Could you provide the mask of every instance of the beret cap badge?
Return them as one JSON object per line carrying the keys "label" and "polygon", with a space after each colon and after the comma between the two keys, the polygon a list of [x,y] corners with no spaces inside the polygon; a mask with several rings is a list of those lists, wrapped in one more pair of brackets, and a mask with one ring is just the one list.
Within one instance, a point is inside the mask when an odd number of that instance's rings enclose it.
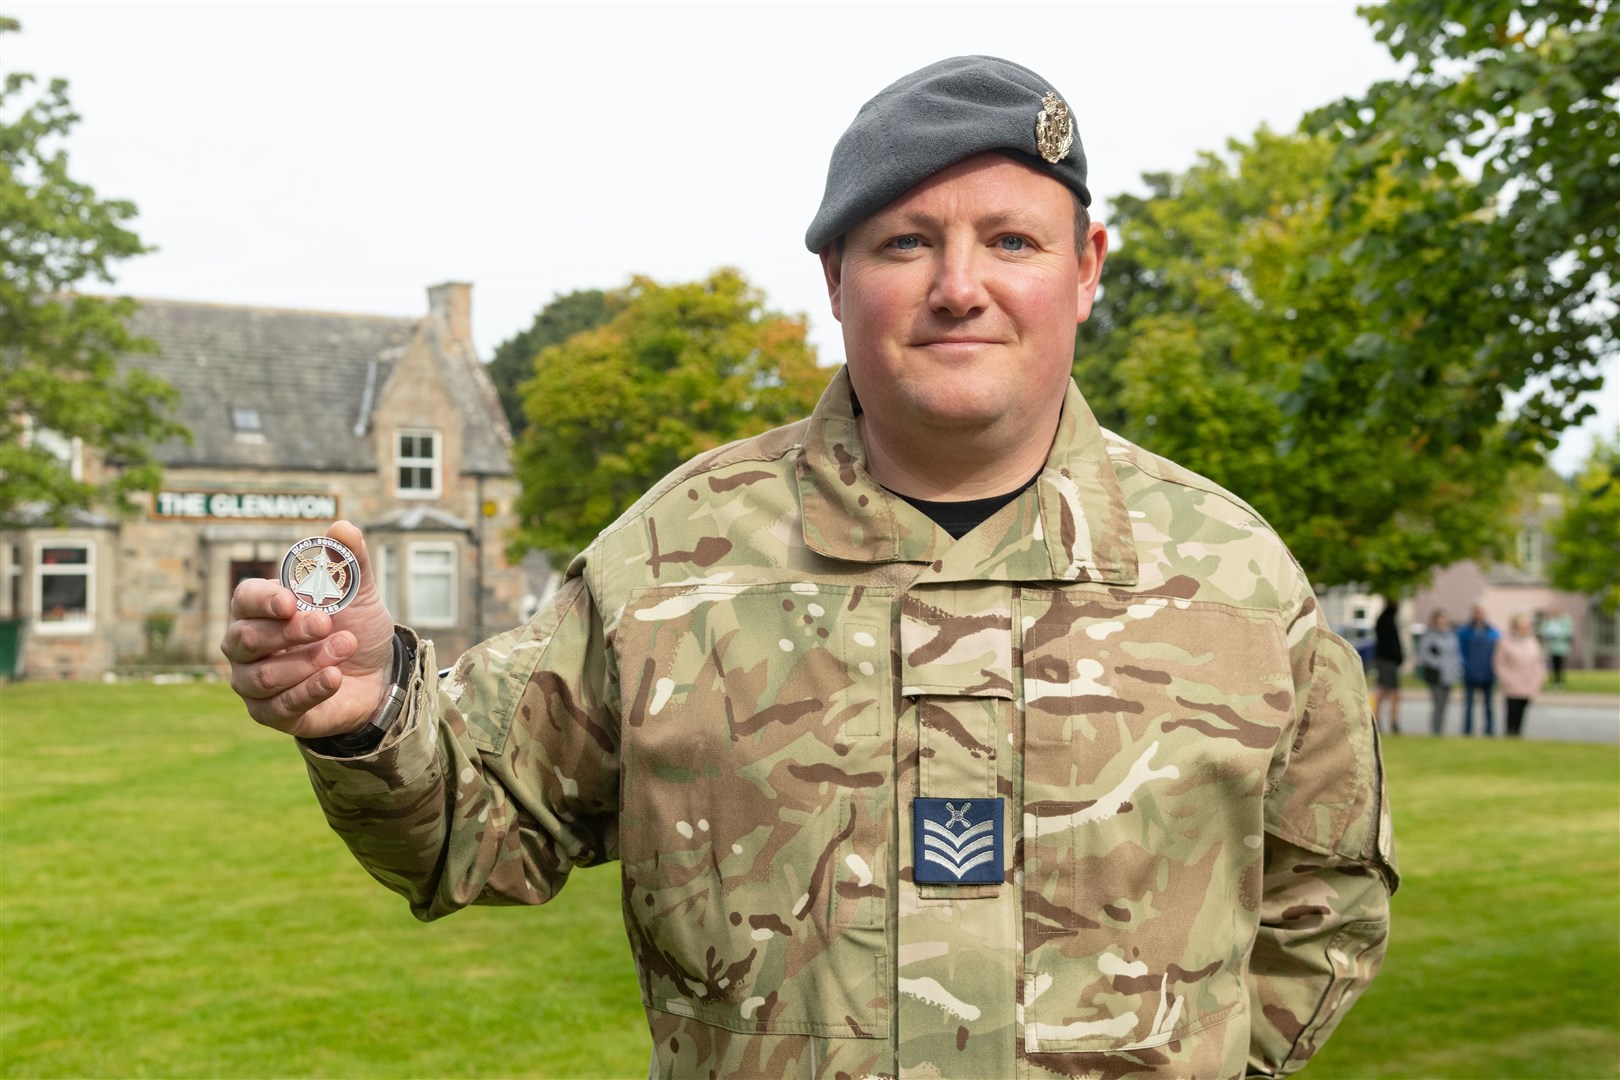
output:
{"label": "beret cap badge", "polygon": [[1064,101],[1051,91],[1047,91],[1042,100],[1042,108],[1037,117],[1035,128],[1037,149],[1043,158],[1051,164],[1057,164],[1067,155],[1074,141],[1071,115]]}

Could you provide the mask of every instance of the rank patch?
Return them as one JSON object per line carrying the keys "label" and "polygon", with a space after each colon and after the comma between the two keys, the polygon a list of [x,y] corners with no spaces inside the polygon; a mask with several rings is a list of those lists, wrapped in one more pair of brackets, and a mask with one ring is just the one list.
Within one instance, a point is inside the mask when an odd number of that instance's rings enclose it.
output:
{"label": "rank patch", "polygon": [[1003,880],[1003,798],[980,798],[955,799],[917,798],[914,803],[914,882],[921,884],[1000,884]]}

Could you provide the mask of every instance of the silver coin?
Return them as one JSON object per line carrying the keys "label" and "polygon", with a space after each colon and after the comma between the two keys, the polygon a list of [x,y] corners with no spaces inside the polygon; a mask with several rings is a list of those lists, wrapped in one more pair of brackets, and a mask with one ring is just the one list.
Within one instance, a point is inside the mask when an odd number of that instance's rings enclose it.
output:
{"label": "silver coin", "polygon": [[300,540],[289,549],[281,563],[280,582],[294,594],[298,609],[335,614],[352,602],[358,592],[360,575],[357,558],[349,548],[330,537],[318,536]]}

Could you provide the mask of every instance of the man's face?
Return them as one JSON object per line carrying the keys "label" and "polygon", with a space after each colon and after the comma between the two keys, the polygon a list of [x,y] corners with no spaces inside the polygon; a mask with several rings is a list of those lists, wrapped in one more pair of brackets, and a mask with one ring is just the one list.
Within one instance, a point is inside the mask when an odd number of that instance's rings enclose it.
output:
{"label": "man's face", "polygon": [[1073,198],[1062,183],[1001,154],[987,153],[970,158],[923,181],[846,234],[842,257],[830,249],[822,254],[833,314],[842,324],[851,381],[870,422],[917,437],[988,437],[991,443],[1052,437],[1071,369],[1076,325],[1088,317],[1106,247],[1105,228],[1093,222],[1085,243],[1077,252]]}

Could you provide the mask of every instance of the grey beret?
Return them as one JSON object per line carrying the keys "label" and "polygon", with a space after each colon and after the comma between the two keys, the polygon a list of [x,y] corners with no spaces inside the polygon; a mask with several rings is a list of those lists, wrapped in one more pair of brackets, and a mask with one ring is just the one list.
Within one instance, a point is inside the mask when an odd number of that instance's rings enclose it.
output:
{"label": "grey beret", "polygon": [[805,236],[808,249],[816,253],[924,179],[957,162],[986,151],[1001,151],[1060,180],[1090,206],[1084,152],[1063,99],[1035,72],[1006,60],[985,56],[962,56],[939,61],[899,79],[868,101],[836,144],[830,161],[823,200]]}

